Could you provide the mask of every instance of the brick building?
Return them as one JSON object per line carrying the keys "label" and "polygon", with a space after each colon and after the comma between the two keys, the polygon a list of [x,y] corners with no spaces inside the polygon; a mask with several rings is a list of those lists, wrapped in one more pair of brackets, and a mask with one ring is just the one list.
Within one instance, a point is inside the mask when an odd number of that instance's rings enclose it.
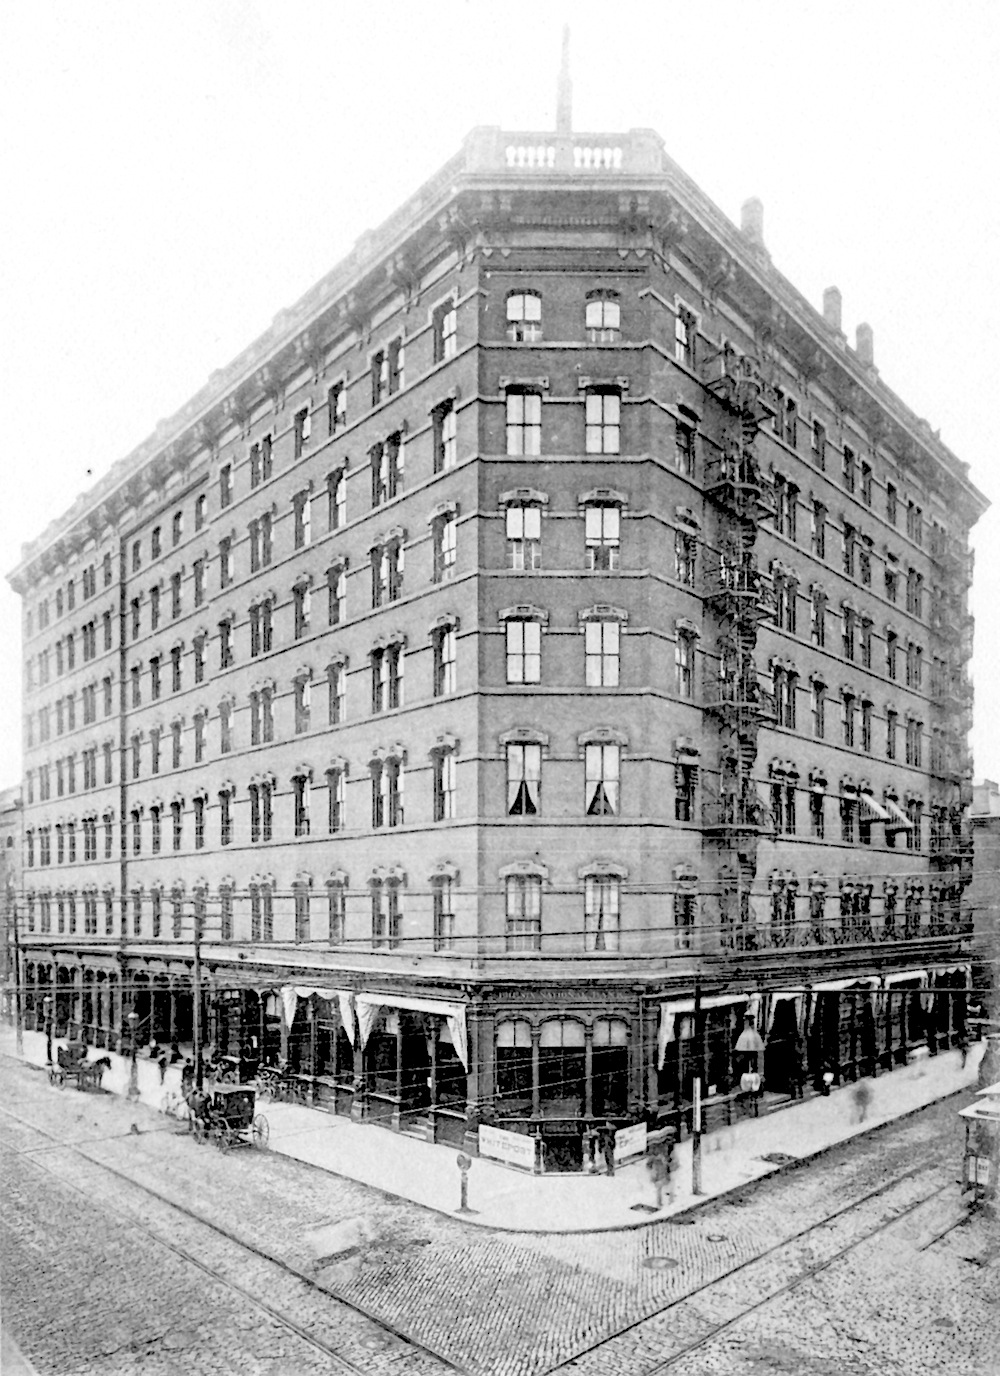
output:
{"label": "brick building", "polygon": [[754,200],[736,228],[670,159],[656,133],[573,134],[565,85],[555,134],[474,129],[455,157],[184,408],[24,549],[11,581],[25,601],[25,942],[30,1016],[54,986],[56,1030],[80,1026],[98,1045],[116,1045],[133,1006],[144,1037],[191,1036],[193,936],[200,923],[205,1017],[215,1045],[253,1058],[287,1056],[315,1103],[470,1146],[482,1121],[541,1135],[555,1164],[579,1164],[582,1128],[595,1121],[685,1120],[697,1064],[712,1100],[738,1081],[737,1034],[748,1012],[765,1038],[765,1087],[777,1097],[829,1066],[839,1078],[892,1067],[920,1044],[944,1045],[962,1023],[972,936],[962,897],[968,879],[969,529],[986,506],[963,465],[878,378],[870,328],[846,342],[835,288],[817,312],[771,265]]}
{"label": "brick building", "polygon": [[1000,1027],[1000,1007],[997,997],[1000,956],[1000,827],[1000,788],[991,778],[974,785],[970,817],[974,850],[972,879],[967,896],[975,933],[975,948],[977,959],[973,967],[973,984],[985,1015],[992,1019],[993,1028]]}

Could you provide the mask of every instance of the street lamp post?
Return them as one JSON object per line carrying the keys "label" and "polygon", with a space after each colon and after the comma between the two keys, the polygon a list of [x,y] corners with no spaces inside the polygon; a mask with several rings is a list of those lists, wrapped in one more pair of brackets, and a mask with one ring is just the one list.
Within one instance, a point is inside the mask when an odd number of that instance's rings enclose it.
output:
{"label": "street lamp post", "polygon": [[53,1000],[51,994],[46,994],[43,999],[43,1012],[45,1024],[47,1049],[47,1065],[52,1066],[52,1020]]}
{"label": "street lamp post", "polygon": [[130,1032],[130,1061],[129,1082],[127,1096],[131,1101],[139,1097],[137,1058],[137,1029],[139,1018],[137,1012],[133,1009],[127,1015]]}

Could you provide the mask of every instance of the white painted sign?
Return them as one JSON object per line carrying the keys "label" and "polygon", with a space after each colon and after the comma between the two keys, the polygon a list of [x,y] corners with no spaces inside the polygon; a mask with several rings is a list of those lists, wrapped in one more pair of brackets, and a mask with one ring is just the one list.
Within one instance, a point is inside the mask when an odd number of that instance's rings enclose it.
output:
{"label": "white painted sign", "polygon": [[617,1163],[633,1156],[642,1154],[646,1151],[647,1143],[647,1126],[643,1122],[616,1131],[614,1157]]}
{"label": "white painted sign", "polygon": [[535,1165],[536,1138],[481,1124],[478,1134],[479,1150],[481,1155],[502,1161],[532,1171]]}

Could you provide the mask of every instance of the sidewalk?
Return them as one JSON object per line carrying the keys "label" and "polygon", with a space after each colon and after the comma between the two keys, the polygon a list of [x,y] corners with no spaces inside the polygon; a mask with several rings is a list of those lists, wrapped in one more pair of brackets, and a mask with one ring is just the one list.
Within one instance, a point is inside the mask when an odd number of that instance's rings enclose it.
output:
{"label": "sidewalk", "polygon": [[[629,1228],[683,1211],[781,1169],[781,1164],[761,1159],[773,1153],[797,1159],[809,1157],[960,1090],[975,1090],[981,1047],[974,1045],[963,1071],[957,1050],[926,1057],[864,1082],[872,1091],[865,1122],[859,1124],[851,1084],[756,1119],[749,1118],[702,1137],[702,1195],[692,1195],[690,1138],[676,1145],[673,1197],[659,1214],[654,1211],[655,1193],[642,1157],[618,1167],[615,1177],[579,1175],[532,1176],[482,1158],[474,1159],[469,1175],[469,1224],[512,1231],[569,1233]],[[269,1122],[271,1150],[449,1215],[458,1213],[460,1178],[454,1150],[312,1109],[270,1102],[261,1106]],[[179,1066],[169,1069],[164,1087],[155,1062],[137,1061],[142,1103],[158,1109],[166,1092],[179,1092]],[[128,1091],[128,1060],[109,1052],[112,1068],[104,1077],[104,1087],[121,1095]],[[24,1033],[25,1061],[45,1065],[45,1037],[38,1033]],[[8,1027],[0,1029],[0,1052],[14,1056],[14,1032]]]}

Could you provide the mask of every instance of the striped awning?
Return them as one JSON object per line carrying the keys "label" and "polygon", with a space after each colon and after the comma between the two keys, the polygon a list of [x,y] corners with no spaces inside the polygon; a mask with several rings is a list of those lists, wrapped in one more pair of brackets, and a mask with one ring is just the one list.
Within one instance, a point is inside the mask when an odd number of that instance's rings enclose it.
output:
{"label": "striped awning", "polygon": [[893,818],[890,812],[869,793],[861,793],[860,798],[860,813],[862,821],[870,821],[893,822]]}
{"label": "striped awning", "polygon": [[903,810],[891,798],[886,798],[884,806],[892,816],[888,829],[894,831],[912,828],[911,820]]}

